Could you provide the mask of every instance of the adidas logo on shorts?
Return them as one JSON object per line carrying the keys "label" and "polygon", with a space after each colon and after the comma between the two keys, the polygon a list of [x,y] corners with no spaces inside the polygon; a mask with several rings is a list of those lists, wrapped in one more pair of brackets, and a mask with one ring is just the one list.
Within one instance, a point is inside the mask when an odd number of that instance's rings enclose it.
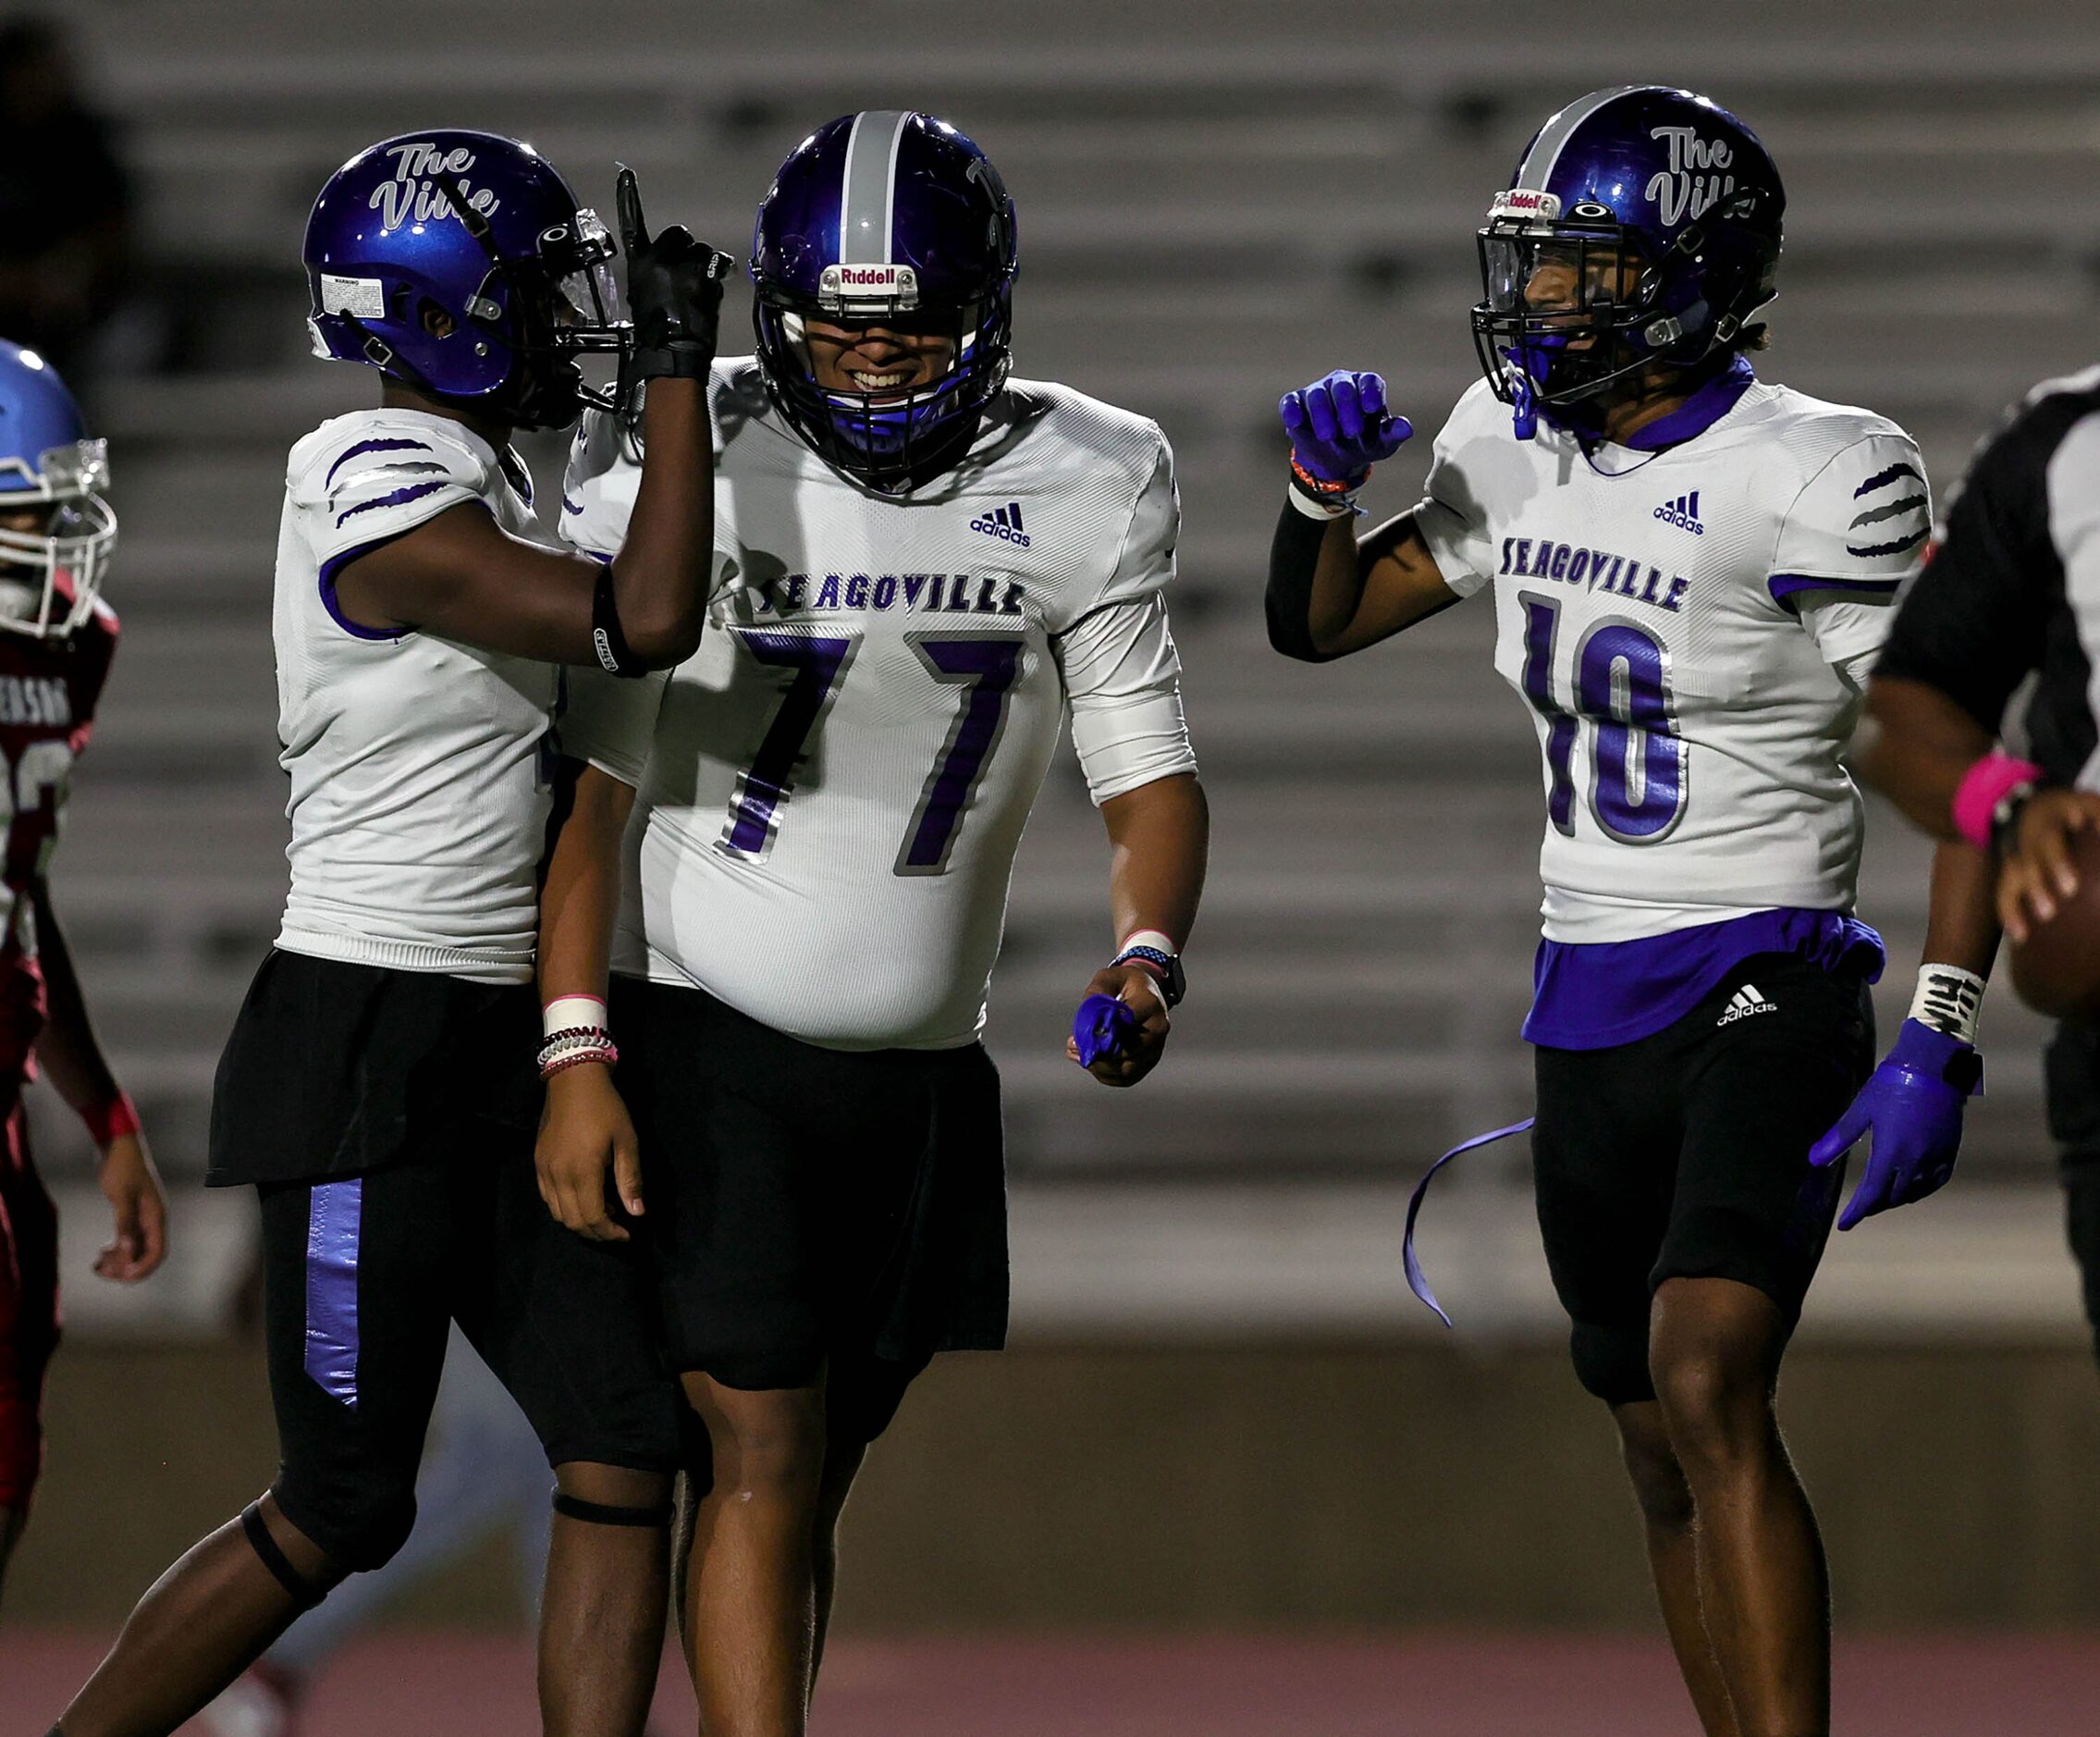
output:
{"label": "adidas logo on shorts", "polygon": [[1714,1022],[1717,1028],[1750,1016],[1779,1011],[1776,1004],[1765,999],[1761,992],[1752,984],[1746,983],[1737,990],[1721,1016]]}

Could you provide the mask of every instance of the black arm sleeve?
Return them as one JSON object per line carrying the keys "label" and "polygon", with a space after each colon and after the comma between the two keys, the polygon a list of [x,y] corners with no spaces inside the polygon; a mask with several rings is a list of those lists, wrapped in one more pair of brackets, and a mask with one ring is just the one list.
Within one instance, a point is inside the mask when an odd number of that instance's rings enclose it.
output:
{"label": "black arm sleeve", "polygon": [[1314,646],[1309,630],[1309,609],[1320,553],[1326,534],[1326,524],[1301,511],[1286,498],[1272,540],[1265,604],[1269,638],[1273,648],[1285,656],[1306,662],[1324,662],[1332,659]]}

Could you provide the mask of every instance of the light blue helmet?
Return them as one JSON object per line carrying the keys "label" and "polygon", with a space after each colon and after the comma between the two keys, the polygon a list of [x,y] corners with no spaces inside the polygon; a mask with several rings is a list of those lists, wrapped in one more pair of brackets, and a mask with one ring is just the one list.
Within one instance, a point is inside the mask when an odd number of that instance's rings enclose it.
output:
{"label": "light blue helmet", "polygon": [[0,629],[38,637],[63,637],[86,620],[94,608],[117,539],[117,518],[105,497],[108,476],[105,441],[89,438],[80,407],[54,368],[34,351],[0,339],[0,514],[40,509],[40,528],[26,531],[0,527]]}

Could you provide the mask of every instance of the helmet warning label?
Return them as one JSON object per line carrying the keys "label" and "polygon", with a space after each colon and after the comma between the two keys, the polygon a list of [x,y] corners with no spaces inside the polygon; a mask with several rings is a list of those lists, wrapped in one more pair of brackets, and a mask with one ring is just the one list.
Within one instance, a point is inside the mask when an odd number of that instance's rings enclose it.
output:
{"label": "helmet warning label", "polygon": [[383,287],[379,279],[322,274],[320,277],[321,302],[323,314],[373,319],[384,318],[387,312]]}

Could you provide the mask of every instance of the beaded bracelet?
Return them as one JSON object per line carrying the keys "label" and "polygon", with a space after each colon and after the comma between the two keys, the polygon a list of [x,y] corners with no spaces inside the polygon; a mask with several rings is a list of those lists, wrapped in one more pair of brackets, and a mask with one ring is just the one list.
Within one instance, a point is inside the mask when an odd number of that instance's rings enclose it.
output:
{"label": "beaded bracelet", "polygon": [[587,1063],[599,1063],[610,1067],[618,1063],[618,1053],[615,1047],[608,1045],[576,1050],[542,1062],[539,1068],[540,1077],[545,1080],[571,1067]]}

